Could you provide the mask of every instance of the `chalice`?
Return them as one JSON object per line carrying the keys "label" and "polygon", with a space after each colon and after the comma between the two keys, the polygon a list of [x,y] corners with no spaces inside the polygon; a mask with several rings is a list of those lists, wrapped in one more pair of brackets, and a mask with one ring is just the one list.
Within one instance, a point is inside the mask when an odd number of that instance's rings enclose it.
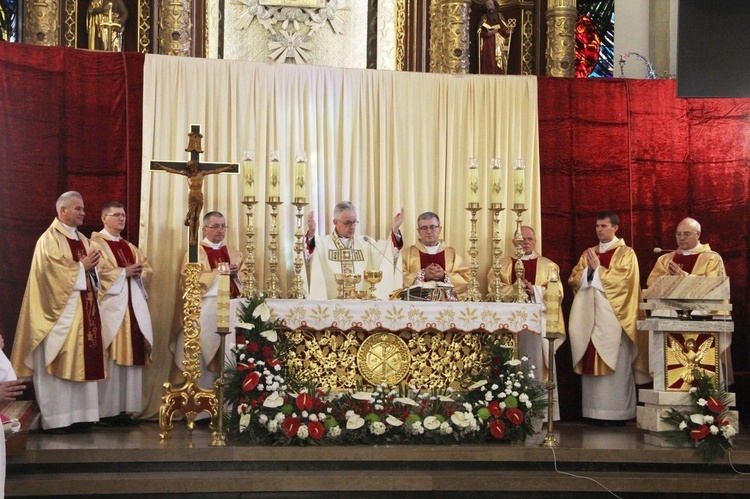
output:
{"label": "chalice", "polygon": [[347,278],[347,274],[339,273],[334,274],[335,281],[338,285],[338,294],[337,299],[344,299],[345,297],[346,282]]}
{"label": "chalice", "polygon": [[363,274],[365,282],[370,285],[369,289],[368,300],[376,300],[375,293],[377,283],[381,282],[383,273],[382,274],[382,270],[365,270]]}
{"label": "chalice", "polygon": [[344,297],[346,299],[356,299],[356,285],[361,281],[362,277],[360,274],[346,274],[345,285],[344,290],[345,288]]}

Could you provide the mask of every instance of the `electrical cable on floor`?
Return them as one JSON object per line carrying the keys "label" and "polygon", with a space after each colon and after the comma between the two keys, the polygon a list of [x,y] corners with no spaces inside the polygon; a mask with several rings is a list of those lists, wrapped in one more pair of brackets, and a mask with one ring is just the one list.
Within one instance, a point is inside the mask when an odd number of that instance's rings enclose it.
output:
{"label": "electrical cable on floor", "polygon": [[575,478],[579,478],[589,480],[595,483],[611,494],[613,496],[619,499],[623,498],[609,489],[600,482],[590,477],[575,474],[558,470],[557,465],[557,460],[554,448],[550,446],[553,456],[554,468],[556,472],[565,475]]}
{"label": "electrical cable on floor", "polygon": [[736,473],[740,475],[750,475],[750,473],[745,472],[741,472],[735,468],[732,462],[731,456],[732,452],[727,450],[727,454],[730,466],[732,470]]}

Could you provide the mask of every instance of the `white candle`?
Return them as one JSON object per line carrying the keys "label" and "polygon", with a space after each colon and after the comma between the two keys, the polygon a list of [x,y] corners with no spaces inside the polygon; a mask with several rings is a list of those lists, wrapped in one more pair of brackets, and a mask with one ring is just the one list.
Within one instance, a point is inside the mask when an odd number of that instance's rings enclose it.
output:
{"label": "white candle", "polygon": [[472,157],[467,160],[468,176],[468,201],[469,205],[477,206],[479,202],[478,168],[478,158]]}
{"label": "white candle", "polygon": [[269,169],[267,177],[267,194],[268,198],[277,198],[276,201],[280,196],[280,187],[279,164],[279,155],[278,151],[274,151],[271,155]]}
{"label": "white candle", "polygon": [[501,205],[503,200],[501,195],[502,187],[502,159],[498,158],[491,158],[491,196],[490,201],[492,204]]}
{"label": "white candle", "polygon": [[230,285],[229,264],[220,264],[219,268],[218,283],[217,310],[217,328],[229,328]]}
{"label": "white candle", "polygon": [[514,172],[514,206],[518,208],[524,208],[525,200],[524,190],[525,190],[524,184],[525,164],[524,159],[519,159],[515,161]]}
{"label": "white candle", "polygon": [[306,189],[305,188],[306,164],[307,160],[305,152],[298,152],[296,156],[296,165],[294,189],[294,197],[296,201],[304,202]]}
{"label": "white candle", "polygon": [[247,199],[255,198],[255,177],[253,169],[253,153],[250,151],[245,151],[243,162],[243,196]]}

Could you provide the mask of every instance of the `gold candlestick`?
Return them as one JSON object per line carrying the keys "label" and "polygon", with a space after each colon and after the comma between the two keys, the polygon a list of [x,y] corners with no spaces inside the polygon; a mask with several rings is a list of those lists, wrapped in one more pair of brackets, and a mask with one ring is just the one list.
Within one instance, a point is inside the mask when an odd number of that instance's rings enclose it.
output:
{"label": "gold candlestick", "polygon": [[522,214],[526,210],[523,204],[514,204],[513,210],[516,214],[516,230],[514,235],[516,262],[514,268],[516,276],[515,289],[513,298],[513,302],[518,303],[530,303],[530,301],[524,281],[525,273],[525,269],[522,262],[523,250],[521,243],[523,242],[523,237],[521,232]]}
{"label": "gold candlestick", "polygon": [[255,260],[254,256],[255,246],[254,242],[255,232],[253,221],[253,212],[254,206],[257,202],[254,196],[249,196],[244,198],[243,204],[246,206],[247,215],[246,238],[246,247],[245,245],[247,272],[243,285],[241,296],[244,298],[249,299],[257,295],[258,291],[257,286],[257,282],[255,276]]}
{"label": "gold candlestick", "polygon": [[292,283],[292,288],[289,294],[289,298],[296,299],[305,299],[306,296],[301,275],[301,271],[304,263],[303,256],[303,251],[304,247],[303,242],[302,220],[303,216],[302,210],[307,204],[304,197],[295,197],[293,204],[296,209],[296,225],[294,250],[295,254],[294,263],[294,268],[295,274]]}
{"label": "gold candlestick", "polygon": [[267,204],[271,206],[271,217],[270,240],[268,245],[269,255],[269,275],[266,280],[266,297],[274,299],[281,297],[280,284],[280,279],[277,273],[278,261],[278,251],[279,247],[278,238],[278,227],[277,223],[278,213],[278,207],[283,204],[277,196],[273,196],[268,198]]}
{"label": "gold candlestick", "polygon": [[501,228],[500,219],[501,213],[504,209],[501,203],[491,203],[490,209],[493,213],[493,251],[492,266],[493,276],[490,283],[489,292],[486,299],[491,302],[501,302],[503,297],[501,290],[502,289],[500,276],[501,272],[501,266],[500,261],[503,252],[501,246]]}
{"label": "gold candlestick", "polygon": [[548,277],[548,282],[547,289],[545,293],[545,302],[547,310],[546,331],[545,338],[549,341],[548,352],[548,379],[546,385],[548,392],[547,429],[547,434],[544,440],[540,446],[545,447],[556,447],[559,445],[554,435],[553,431],[554,421],[554,392],[555,388],[554,377],[554,372],[555,354],[554,343],[559,336],[559,316],[560,298],[557,285],[559,281],[559,275],[555,269],[552,269]]}
{"label": "gold candlestick", "polygon": [[[218,395],[218,423],[215,430],[212,434],[212,440],[209,446],[227,446],[227,440],[223,429],[224,407],[225,363],[223,360],[221,363],[219,376],[214,384],[215,391]],[[220,335],[220,352],[224,353],[226,346],[226,337],[230,331],[228,327],[218,327],[216,333]]]}
{"label": "gold candlestick", "polygon": [[477,278],[479,265],[477,258],[478,254],[477,243],[478,239],[477,232],[477,220],[476,215],[481,209],[477,203],[469,203],[469,206],[466,208],[470,213],[471,230],[470,239],[471,244],[468,253],[470,256],[470,277],[466,292],[461,296],[461,301],[480,302],[482,298],[479,288]]}

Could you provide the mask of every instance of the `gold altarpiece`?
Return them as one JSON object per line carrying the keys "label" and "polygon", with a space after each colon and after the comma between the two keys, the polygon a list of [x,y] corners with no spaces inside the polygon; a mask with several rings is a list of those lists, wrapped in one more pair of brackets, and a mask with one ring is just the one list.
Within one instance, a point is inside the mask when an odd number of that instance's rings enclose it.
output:
{"label": "gold altarpiece", "polygon": [[[124,0],[130,14],[124,28],[124,50],[171,55],[257,61],[292,62],[311,65],[417,71],[448,73],[477,73],[476,28],[483,13],[483,2],[476,0],[375,0],[340,2],[315,0]],[[498,11],[515,24],[509,55],[509,74],[546,74],[554,76],[573,76],[576,0],[497,0]],[[86,48],[86,16],[89,0],[37,0],[23,3],[21,41],[35,45]],[[306,18],[295,23],[288,11],[293,8]]]}

